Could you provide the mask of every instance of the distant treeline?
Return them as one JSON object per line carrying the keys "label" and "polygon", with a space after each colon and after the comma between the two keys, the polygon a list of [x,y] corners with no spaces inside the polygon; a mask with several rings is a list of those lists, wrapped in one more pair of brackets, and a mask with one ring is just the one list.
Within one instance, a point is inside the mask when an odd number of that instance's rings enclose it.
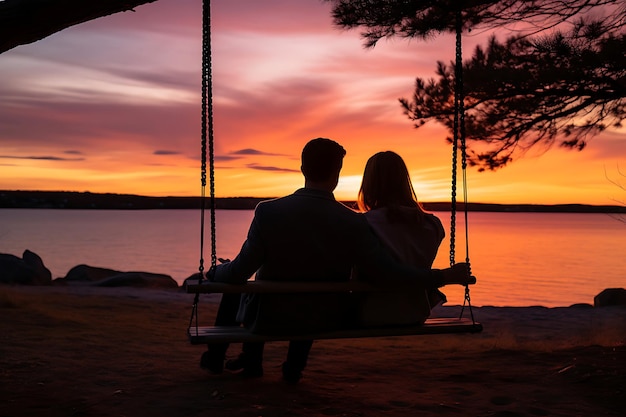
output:
{"label": "distant treeline", "polygon": [[[51,191],[0,191],[0,208],[32,208],[65,209],[135,210],[158,209],[193,209],[210,208],[211,203],[208,197],[203,202],[201,197],[154,197],[126,194]],[[595,205],[569,204],[548,205],[526,204],[500,204],[468,203],[468,211],[499,212],[554,212],[599,213],[626,213],[626,207],[622,206],[608,205],[599,206]],[[215,205],[216,209],[248,210],[253,209],[260,202],[269,198],[243,197],[215,198]],[[424,208],[429,211],[451,211],[451,202],[424,202]],[[344,201],[349,207],[355,207],[355,203],[351,201]],[[464,210],[464,203],[458,203],[457,210]]]}

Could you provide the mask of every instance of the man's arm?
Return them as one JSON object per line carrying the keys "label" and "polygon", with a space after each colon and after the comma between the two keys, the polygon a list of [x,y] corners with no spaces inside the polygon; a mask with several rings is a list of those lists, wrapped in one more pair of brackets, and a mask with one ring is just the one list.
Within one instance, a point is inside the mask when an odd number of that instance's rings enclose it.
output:
{"label": "man's arm", "polygon": [[264,249],[261,240],[258,228],[256,213],[250,227],[247,238],[242,247],[238,255],[230,262],[218,265],[215,270],[206,275],[211,281],[238,284],[244,284],[261,266],[265,260]]}
{"label": "man's arm", "polygon": [[462,263],[457,264],[450,268],[442,269],[419,268],[396,261],[380,243],[368,226],[360,231],[361,236],[356,239],[360,244],[359,260],[357,265],[359,269],[367,270],[368,274],[358,274],[364,276],[364,280],[379,284],[383,283],[396,284],[408,283],[422,285],[427,289],[434,289],[447,285],[458,284],[463,285],[476,283],[476,278],[470,276],[468,264]]}

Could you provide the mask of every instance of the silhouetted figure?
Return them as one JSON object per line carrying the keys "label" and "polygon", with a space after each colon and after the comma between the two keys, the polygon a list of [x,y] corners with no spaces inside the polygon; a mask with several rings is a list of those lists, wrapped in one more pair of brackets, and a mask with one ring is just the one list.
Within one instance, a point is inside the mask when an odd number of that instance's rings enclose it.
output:
{"label": "silhouetted figure", "polygon": [[[420,268],[430,268],[434,261],[439,247],[446,234],[440,220],[432,214],[425,212],[415,193],[406,164],[399,155],[391,151],[375,153],[366,163],[357,202],[359,209],[364,212],[367,220],[375,234],[396,261]],[[393,292],[363,293],[357,294],[356,313],[358,326],[414,325],[423,323],[430,314],[432,307],[444,301],[446,297],[436,289],[425,288],[415,292],[405,290]],[[376,276],[369,277],[371,271],[355,269],[356,279],[377,280]]]}
{"label": "silhouetted figure", "polygon": [[[231,262],[219,265],[206,273],[209,280],[230,283],[244,283],[256,272],[256,280],[289,281],[349,281],[353,265],[387,280],[406,281],[420,280],[426,288],[436,288],[449,284],[463,284],[474,279],[468,275],[467,265],[461,264],[443,270],[419,269],[393,261],[374,236],[364,216],[336,201],[333,192],[337,185],[345,151],[343,147],[330,139],[316,138],[307,143],[302,152],[301,169],[305,179],[304,187],[285,197],[263,202],[257,206],[248,234],[239,254]],[[350,315],[346,294],[249,294],[240,297],[225,294],[222,299],[215,325],[232,325],[240,323],[258,333],[304,333],[342,328]],[[313,341],[290,341],[287,358],[282,367],[284,381],[295,383],[301,378]],[[227,369],[241,370],[244,376],[262,376],[263,343],[244,343],[239,357],[226,363]],[[227,344],[214,344],[202,355],[201,366],[214,373],[222,372]]]}

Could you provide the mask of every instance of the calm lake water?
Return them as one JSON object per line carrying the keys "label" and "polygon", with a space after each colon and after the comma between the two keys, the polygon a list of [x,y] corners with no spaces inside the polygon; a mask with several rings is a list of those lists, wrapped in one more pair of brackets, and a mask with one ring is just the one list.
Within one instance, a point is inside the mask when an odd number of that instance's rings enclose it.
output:
{"label": "calm lake water", "polygon": [[[593,297],[605,288],[626,287],[626,224],[607,214],[509,213],[475,213],[469,213],[469,253],[473,271],[479,282],[471,289],[472,305],[515,306],[541,305],[549,307],[570,305],[576,303],[593,303]],[[125,271],[138,270],[171,275],[179,283],[198,270],[200,255],[200,211],[194,210],[105,211],[90,210],[0,209],[0,252],[20,256],[26,248],[38,254],[55,277],[63,277],[74,265],[83,264]],[[233,258],[244,241],[253,212],[246,210],[241,211],[219,210],[217,214],[217,252],[220,257]],[[460,217],[457,227],[457,262],[465,259],[465,231]],[[449,242],[446,238],[434,265],[444,269],[449,263]],[[446,287],[450,304],[461,304],[464,298],[460,289]],[[210,262],[210,236],[207,226],[204,256],[207,266]],[[446,212],[437,213],[449,233],[450,215]]]}

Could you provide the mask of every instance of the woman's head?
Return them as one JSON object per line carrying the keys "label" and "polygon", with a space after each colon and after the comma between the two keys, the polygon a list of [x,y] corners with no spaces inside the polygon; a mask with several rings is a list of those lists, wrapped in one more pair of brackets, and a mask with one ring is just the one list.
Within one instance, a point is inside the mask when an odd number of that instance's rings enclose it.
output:
{"label": "woman's head", "polygon": [[401,157],[394,152],[390,151],[375,153],[366,163],[361,186],[359,191],[357,204],[360,210],[367,211],[374,209],[386,207],[395,207],[404,206],[421,208],[417,200],[406,165]]}

